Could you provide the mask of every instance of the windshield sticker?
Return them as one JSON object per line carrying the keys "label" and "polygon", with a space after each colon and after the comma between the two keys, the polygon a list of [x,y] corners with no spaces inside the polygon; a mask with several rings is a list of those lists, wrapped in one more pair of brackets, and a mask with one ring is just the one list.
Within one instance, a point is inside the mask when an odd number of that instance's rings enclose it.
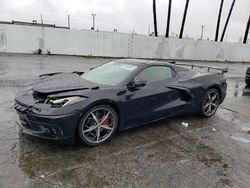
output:
{"label": "windshield sticker", "polygon": [[137,68],[137,66],[125,64],[121,65],[121,68],[129,70],[133,70]]}

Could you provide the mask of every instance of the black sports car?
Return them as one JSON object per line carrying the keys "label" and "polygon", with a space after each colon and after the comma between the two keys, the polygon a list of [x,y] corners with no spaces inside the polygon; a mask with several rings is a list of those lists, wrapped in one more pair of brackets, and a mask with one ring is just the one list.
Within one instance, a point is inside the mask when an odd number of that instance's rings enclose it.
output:
{"label": "black sports car", "polygon": [[[27,88],[15,98],[15,108],[19,114],[20,124],[24,133],[42,138],[61,141],[74,141],[77,137],[84,143],[91,146],[99,145],[109,140],[117,130],[123,130],[127,129],[180,114],[190,114],[199,113],[204,117],[209,117],[213,115],[226,96],[227,83],[223,73],[228,70],[211,67],[207,67],[203,71],[204,66],[199,66],[183,64],[167,63],[134,59],[123,59],[109,62],[96,67],[85,73],[81,72],[65,73],[56,73],[41,75],[39,80]],[[202,67],[195,71],[195,67]]]}

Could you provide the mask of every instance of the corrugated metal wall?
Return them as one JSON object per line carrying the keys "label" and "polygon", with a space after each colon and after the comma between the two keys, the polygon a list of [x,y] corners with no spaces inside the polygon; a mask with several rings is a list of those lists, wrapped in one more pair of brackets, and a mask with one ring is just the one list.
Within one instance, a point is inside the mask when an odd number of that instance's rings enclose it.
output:
{"label": "corrugated metal wall", "polygon": [[200,60],[213,61],[239,61],[250,62],[250,45],[233,43],[217,43],[210,41],[201,41],[185,39],[177,39],[173,38],[167,39],[163,37],[151,37],[144,35],[127,34],[123,33],[107,32],[99,32],[87,30],[82,31],[70,30],[66,29],[46,28],[29,26],[11,25],[0,24],[0,52],[15,53],[36,53],[37,49],[41,49],[43,53],[70,55],[93,56],[112,57],[149,58],[166,59]]}

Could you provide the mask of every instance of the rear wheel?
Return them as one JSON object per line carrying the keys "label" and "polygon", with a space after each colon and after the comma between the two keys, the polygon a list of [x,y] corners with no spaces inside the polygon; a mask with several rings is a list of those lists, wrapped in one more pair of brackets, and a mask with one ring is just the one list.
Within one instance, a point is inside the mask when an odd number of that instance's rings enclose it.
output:
{"label": "rear wheel", "polygon": [[92,108],[85,113],[80,122],[78,129],[79,136],[82,142],[90,146],[98,146],[111,139],[111,138],[114,134],[118,126],[118,117],[116,112],[113,108],[108,105],[99,105]]}
{"label": "rear wheel", "polygon": [[205,94],[202,101],[201,110],[201,115],[204,117],[212,117],[210,116],[214,115],[218,108],[220,103],[220,94],[218,90],[213,88],[211,89],[209,89]]}

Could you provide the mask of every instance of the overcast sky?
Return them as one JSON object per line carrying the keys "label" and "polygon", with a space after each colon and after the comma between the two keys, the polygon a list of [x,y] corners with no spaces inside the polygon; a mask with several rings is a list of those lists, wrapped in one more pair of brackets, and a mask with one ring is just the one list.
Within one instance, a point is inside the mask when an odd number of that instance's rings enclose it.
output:
{"label": "overcast sky", "polygon": [[[17,20],[24,21],[31,21],[34,19],[40,21],[40,14],[42,14],[45,23],[54,23],[57,25],[67,25],[67,14],[70,14],[71,20],[71,27],[74,29],[90,29],[92,25],[92,18],[91,13],[96,13],[96,29],[111,31],[115,28],[120,32],[130,32],[134,30],[139,34],[147,34],[150,26],[151,33],[153,29],[152,0],[67,0],[0,0],[0,20],[5,21]],[[204,36],[207,38],[214,39],[215,32],[220,0],[190,0],[184,33],[185,36],[196,38],[200,37],[201,29],[201,25],[205,25]],[[250,11],[250,0],[236,0],[235,6],[231,17],[226,34],[226,41],[238,42],[240,36],[244,36],[245,29]],[[180,28],[185,4],[186,0],[172,0],[172,8],[170,34],[179,33]],[[159,35],[165,35],[167,12],[168,4],[168,0],[156,0],[157,4],[157,16]],[[222,15],[220,35],[232,2],[232,0],[224,0],[224,5]]]}

